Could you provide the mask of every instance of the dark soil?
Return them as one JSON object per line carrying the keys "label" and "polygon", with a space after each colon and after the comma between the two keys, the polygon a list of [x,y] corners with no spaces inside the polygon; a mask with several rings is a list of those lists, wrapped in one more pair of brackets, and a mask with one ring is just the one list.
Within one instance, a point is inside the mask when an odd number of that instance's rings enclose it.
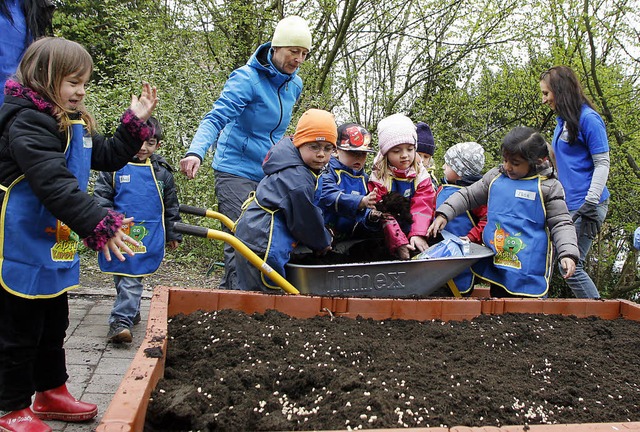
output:
{"label": "dark soil", "polygon": [[411,211],[411,202],[409,198],[403,196],[397,192],[389,192],[381,197],[380,201],[375,204],[376,209],[386,214],[392,215],[401,226],[410,226],[413,222],[413,217]]}
{"label": "dark soil", "polygon": [[479,426],[640,421],[640,350],[640,323],[623,320],[578,319],[574,317],[525,315],[484,316],[466,322],[429,322],[318,317],[304,320],[292,318],[275,311],[252,315],[225,310],[174,317],[170,323],[165,375],[155,388],[147,415],[146,431],[181,431],[314,430],[457,426]]}

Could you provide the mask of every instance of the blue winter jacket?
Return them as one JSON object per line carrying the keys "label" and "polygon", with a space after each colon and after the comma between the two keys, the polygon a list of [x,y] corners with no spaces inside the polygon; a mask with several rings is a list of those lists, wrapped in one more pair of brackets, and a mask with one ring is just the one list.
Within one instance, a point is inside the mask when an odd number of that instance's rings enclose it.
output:
{"label": "blue winter jacket", "polygon": [[259,255],[280,274],[284,274],[284,266],[289,260],[290,253],[298,242],[303,244],[313,250],[322,250],[331,244],[331,236],[324,226],[322,212],[317,205],[322,186],[318,181],[319,177],[303,162],[298,149],[294,146],[290,138],[284,138],[269,151],[263,167],[266,176],[259,184],[255,193],[255,198],[247,207],[238,220],[235,233],[237,238]]}
{"label": "blue winter jacket", "polygon": [[370,230],[376,229],[368,224],[366,219],[371,209],[357,209],[361,201],[369,192],[367,188],[368,176],[364,170],[355,171],[342,163],[337,158],[332,156],[330,160],[328,170],[322,176],[322,192],[320,200],[320,206],[323,211],[325,224],[333,229],[335,234],[339,239],[350,238],[358,223]]}
{"label": "blue winter jacket", "polygon": [[203,160],[207,150],[213,145],[215,150],[212,167],[216,170],[256,181],[260,181],[264,176],[261,165],[269,149],[282,138],[291,120],[292,110],[302,91],[303,84],[301,78],[297,76],[297,71],[290,75],[281,73],[271,62],[270,41],[260,46],[245,65],[232,72],[212,110],[206,115],[200,124],[186,156],[194,155]]}

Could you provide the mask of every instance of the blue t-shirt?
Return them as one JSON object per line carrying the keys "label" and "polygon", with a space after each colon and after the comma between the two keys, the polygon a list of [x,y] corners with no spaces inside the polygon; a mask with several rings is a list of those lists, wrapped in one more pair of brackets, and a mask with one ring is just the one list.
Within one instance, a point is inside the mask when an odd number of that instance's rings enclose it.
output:
{"label": "blue t-shirt", "polygon": [[0,43],[0,106],[4,101],[4,87],[6,80],[14,74],[24,53],[27,43],[27,29],[25,17],[21,7],[22,2],[18,0],[9,0],[7,3],[8,10],[13,20],[13,25],[6,16],[0,13],[0,34],[2,34],[2,43]]}
{"label": "blue t-shirt", "polygon": [[[594,171],[594,166],[592,155],[604,153],[609,151],[608,139],[605,125],[599,114],[586,104],[582,108],[578,134],[576,140],[571,144],[566,141],[566,132],[564,128],[565,120],[557,116],[557,123],[552,144],[556,157],[558,177],[565,191],[567,206],[570,211],[576,210],[583,205],[591,183]],[[609,198],[609,191],[605,186],[600,198],[600,203]]]}

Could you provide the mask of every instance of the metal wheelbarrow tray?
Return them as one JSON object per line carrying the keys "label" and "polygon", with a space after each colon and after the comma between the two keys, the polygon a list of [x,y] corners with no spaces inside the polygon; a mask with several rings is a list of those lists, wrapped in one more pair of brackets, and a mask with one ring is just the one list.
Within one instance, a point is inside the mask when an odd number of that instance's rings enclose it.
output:
{"label": "metal wheelbarrow tray", "polygon": [[[270,278],[287,293],[326,296],[375,297],[390,298],[427,297],[444,285],[448,285],[454,296],[459,297],[460,293],[451,280],[481,259],[493,256],[493,250],[474,243],[469,243],[469,253],[464,256],[432,259],[378,261],[323,265],[313,265],[289,263],[285,266],[286,278],[276,272],[265,262],[233,235],[216,230],[180,223],[174,223],[174,230],[187,234],[224,241],[228,243],[246,258],[253,265]],[[217,219],[233,232],[233,221],[216,211],[180,204],[180,212]],[[348,243],[352,245],[360,241],[349,241],[342,244],[345,249]]]}
{"label": "metal wheelbarrow tray", "polygon": [[471,242],[469,254],[462,257],[449,257],[434,259],[410,260],[404,261],[400,260],[328,265],[306,265],[287,263],[286,268],[286,277],[301,293],[324,296],[346,296],[400,298],[429,296],[453,278],[468,268],[479,260],[493,255],[491,249]]}

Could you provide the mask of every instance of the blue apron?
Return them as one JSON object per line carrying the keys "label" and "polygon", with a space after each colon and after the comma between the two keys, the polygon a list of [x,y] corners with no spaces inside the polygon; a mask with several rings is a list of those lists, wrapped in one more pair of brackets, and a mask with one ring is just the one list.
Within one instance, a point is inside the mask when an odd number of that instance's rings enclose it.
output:
{"label": "blue apron", "polygon": [[[267,249],[261,257],[270,267],[283,277],[286,277],[285,266],[290,260],[290,253],[297,246],[298,242],[291,233],[288,227],[280,209],[272,210],[261,205],[255,197],[255,192],[252,192],[242,206],[243,212],[262,213],[262,219],[267,219],[269,237],[268,242]],[[313,173],[315,179],[314,204],[318,205],[322,192],[322,183],[319,176]],[[261,278],[262,282],[267,288],[280,290],[281,288],[267,276],[261,272]],[[257,252],[255,253],[260,256],[261,254]]]}
{"label": "blue apron", "polygon": [[116,259],[107,261],[102,252],[98,252],[98,262],[102,272],[124,276],[140,277],[151,275],[158,269],[164,257],[165,243],[164,211],[163,194],[159,187],[151,161],[147,159],[141,163],[130,163],[118,171],[114,173],[114,210],[134,219],[130,225],[122,228],[128,235],[138,242],[140,246],[128,245],[135,255],[122,262]]}
{"label": "blue apron", "polygon": [[[42,204],[33,192],[25,178],[22,174],[5,191],[2,214],[2,232],[0,232],[0,275],[3,287],[14,295],[26,298],[52,298],[79,285],[79,259],[77,252],[79,237],[62,222],[56,219]],[[64,151],[68,170],[76,176],[80,189],[86,192],[91,166],[92,140],[90,136],[85,134],[85,123],[81,120],[74,120],[70,128],[67,145]]]}
{"label": "blue apron", "polygon": [[[447,223],[446,230],[457,236],[466,236],[472,228],[476,225],[469,211],[467,211]],[[454,283],[461,294],[468,294],[472,289],[475,282],[475,277],[472,268],[465,270],[457,276],[452,279]],[[453,194],[462,188],[461,186],[443,183],[436,197],[436,209]]]}
{"label": "blue apron", "polygon": [[542,197],[540,183],[545,178],[538,175],[513,181],[500,173],[492,182],[489,189],[487,224],[483,232],[483,240],[486,246],[491,248],[496,253],[493,257],[480,262],[475,268],[483,278],[501,287],[511,294],[526,297],[542,297],[547,294],[552,268],[552,246],[546,222],[546,211]]}
{"label": "blue apron", "polygon": [[[406,198],[411,199],[415,194],[416,189],[415,184],[416,178],[404,178],[392,177],[390,187],[388,188],[389,192],[396,192]],[[411,224],[401,224],[400,227],[404,234],[408,234],[411,229]]]}

